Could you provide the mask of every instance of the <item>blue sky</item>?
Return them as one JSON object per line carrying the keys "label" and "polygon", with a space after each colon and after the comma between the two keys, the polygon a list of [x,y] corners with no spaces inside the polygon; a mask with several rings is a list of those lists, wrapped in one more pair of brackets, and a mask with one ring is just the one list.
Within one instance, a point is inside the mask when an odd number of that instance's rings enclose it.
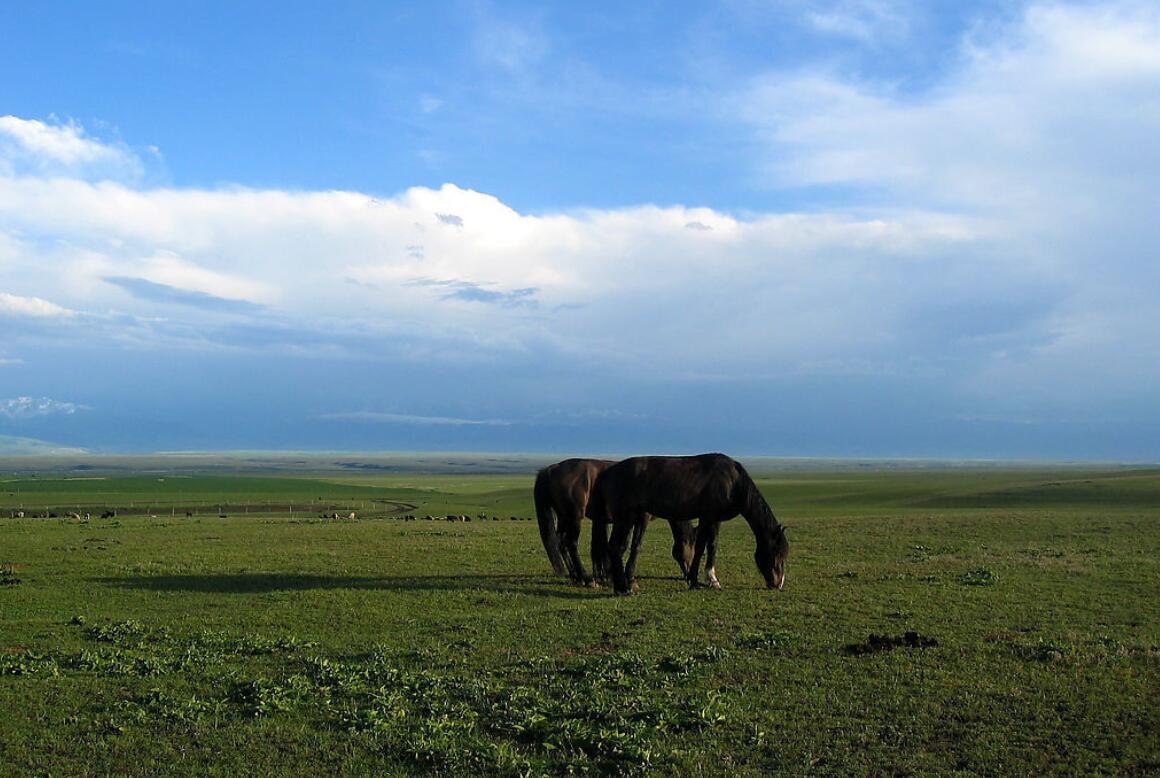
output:
{"label": "blue sky", "polygon": [[0,406],[0,435],[99,450],[256,449],[437,449],[581,452],[726,451],[739,454],[1160,460],[1160,226],[1160,13],[1151,2],[724,2],[555,3],[400,3],[160,4],[10,3],[0,16]]}

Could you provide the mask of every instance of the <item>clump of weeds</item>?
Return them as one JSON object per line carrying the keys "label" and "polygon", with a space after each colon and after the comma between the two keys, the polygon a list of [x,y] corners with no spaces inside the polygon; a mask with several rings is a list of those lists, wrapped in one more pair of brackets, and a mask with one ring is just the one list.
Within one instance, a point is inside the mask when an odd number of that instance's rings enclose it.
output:
{"label": "clump of weeds", "polygon": [[1026,660],[1040,662],[1052,662],[1062,660],[1074,656],[1076,652],[1075,647],[1065,642],[1056,640],[1047,640],[1040,638],[1035,644],[1017,644],[1013,647],[1017,655]]}
{"label": "clump of weeds", "polygon": [[0,566],[0,586],[13,586],[18,585],[23,582],[17,575],[15,565],[8,563],[2,563]]}
{"label": "clump of weeds", "polygon": [[999,577],[997,573],[984,565],[963,573],[959,578],[960,583],[964,585],[977,586],[991,586],[998,583]]}

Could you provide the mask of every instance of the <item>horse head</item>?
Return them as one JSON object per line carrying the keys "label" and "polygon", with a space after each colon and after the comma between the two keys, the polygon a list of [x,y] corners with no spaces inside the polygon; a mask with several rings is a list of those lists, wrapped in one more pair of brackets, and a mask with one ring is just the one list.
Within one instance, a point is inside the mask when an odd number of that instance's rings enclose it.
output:
{"label": "horse head", "polygon": [[765,581],[767,588],[782,590],[785,583],[785,560],[788,554],[789,546],[782,526],[776,523],[758,536],[755,554],[755,562]]}

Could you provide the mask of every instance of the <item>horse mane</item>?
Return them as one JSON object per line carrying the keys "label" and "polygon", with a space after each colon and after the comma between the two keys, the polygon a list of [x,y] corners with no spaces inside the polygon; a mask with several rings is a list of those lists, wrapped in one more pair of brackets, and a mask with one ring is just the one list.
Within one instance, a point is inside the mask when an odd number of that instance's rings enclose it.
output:
{"label": "horse mane", "polygon": [[770,531],[773,535],[777,551],[781,556],[788,552],[788,540],[786,539],[783,526],[779,523],[775,515],[754,481],[742,465],[734,460],[739,477],[738,486],[744,491],[742,496],[744,507],[743,515],[755,529],[760,528]]}

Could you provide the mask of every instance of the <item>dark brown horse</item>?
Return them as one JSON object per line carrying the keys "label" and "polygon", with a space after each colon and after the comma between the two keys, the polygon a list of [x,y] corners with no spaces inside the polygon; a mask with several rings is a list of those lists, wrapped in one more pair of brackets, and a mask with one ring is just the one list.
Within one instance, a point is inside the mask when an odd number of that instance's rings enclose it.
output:
{"label": "dark brown horse", "polygon": [[614,589],[620,595],[631,592],[631,582],[621,561],[630,529],[643,532],[646,513],[675,522],[686,522],[699,518],[694,558],[686,576],[690,587],[698,586],[698,571],[704,554],[709,585],[717,587],[715,571],[716,540],[720,523],[741,514],[748,523],[756,539],[755,561],[768,587],[782,589],[785,579],[784,564],[789,547],[782,527],[751,478],[740,464],[723,454],[705,454],[691,457],[637,457],[624,460],[603,470],[595,484],[588,509],[591,516],[599,516],[612,525],[609,550]]}
{"label": "dark brown horse", "polygon": [[[576,584],[591,585],[594,579],[584,570],[577,548],[583,518],[588,514],[589,498],[598,475],[614,463],[608,460],[572,458],[556,463],[538,471],[534,487],[534,501],[542,541],[553,569],[559,575],[567,574]],[[689,522],[673,521],[671,527],[674,541],[671,553],[680,567],[683,576],[687,576],[694,553],[694,529]],[[593,520],[591,551],[593,571],[597,579],[605,578],[609,571],[608,538],[607,524],[599,517]],[[634,531],[629,560],[624,572],[630,580],[634,577],[636,560],[648,515],[642,517],[642,525]]]}

